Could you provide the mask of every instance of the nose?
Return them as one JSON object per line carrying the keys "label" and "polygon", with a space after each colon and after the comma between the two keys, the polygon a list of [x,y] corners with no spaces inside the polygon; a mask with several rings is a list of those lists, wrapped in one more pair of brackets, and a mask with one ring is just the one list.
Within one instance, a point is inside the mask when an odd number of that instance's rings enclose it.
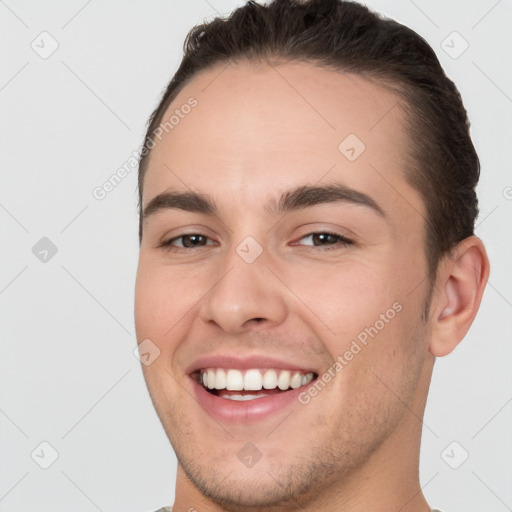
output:
{"label": "nose", "polygon": [[264,253],[255,261],[248,263],[234,249],[229,255],[212,278],[211,289],[200,305],[199,316],[206,323],[214,324],[228,334],[238,334],[256,327],[272,327],[281,324],[287,316],[286,297],[284,287],[280,281],[267,266],[269,262]]}

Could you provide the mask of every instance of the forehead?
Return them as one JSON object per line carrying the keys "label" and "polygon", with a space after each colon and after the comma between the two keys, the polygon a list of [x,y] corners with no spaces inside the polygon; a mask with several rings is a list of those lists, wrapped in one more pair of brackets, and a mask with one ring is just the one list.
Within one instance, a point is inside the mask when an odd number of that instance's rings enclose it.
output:
{"label": "forehead", "polygon": [[[264,204],[268,198],[293,186],[336,181],[380,198],[384,202],[410,209],[412,200],[415,209],[422,209],[421,200],[405,179],[407,137],[403,130],[404,112],[398,97],[388,90],[360,76],[321,68],[309,63],[284,63],[277,65],[262,63],[239,62],[229,64],[223,63],[200,73],[185,86],[163,116],[162,124],[174,116],[172,127],[165,130],[152,151],[144,183],[143,205],[167,188],[192,189],[228,198],[231,206],[251,207],[252,203]],[[192,99],[198,103],[192,108],[185,107]]]}

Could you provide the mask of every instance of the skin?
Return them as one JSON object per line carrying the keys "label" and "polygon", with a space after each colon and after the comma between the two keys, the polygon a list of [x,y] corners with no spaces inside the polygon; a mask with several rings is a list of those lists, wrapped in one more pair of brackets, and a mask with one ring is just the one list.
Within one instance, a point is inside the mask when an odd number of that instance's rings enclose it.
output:
{"label": "skin", "polygon": [[[144,220],[136,287],[135,313],[138,342],[149,338],[160,349],[160,356],[143,370],[152,401],[179,460],[174,512],[197,511],[386,511],[417,512],[430,510],[419,486],[418,462],[423,413],[435,357],[449,354],[466,334],[478,309],[489,270],[485,248],[476,236],[466,239],[441,261],[427,320],[422,317],[429,290],[425,252],[425,210],[421,196],[405,180],[407,134],[402,131],[404,113],[396,95],[361,77],[322,69],[308,63],[260,64],[240,62],[203,71],[188,83],[169,108],[169,113],[193,96],[199,104],[153,149],[143,187],[143,208],[159,193],[170,190],[207,193],[219,208],[215,216],[167,208],[150,215]],[[403,309],[306,405],[295,403],[265,420],[240,424],[220,423],[209,416],[193,397],[186,369],[200,354],[264,354],[325,371],[348,350],[353,340],[398,301]],[[317,205],[277,216],[264,208],[269,200],[302,185],[325,185],[337,182],[368,195],[384,210],[385,217],[366,206],[341,201]],[[364,142],[366,150],[352,163],[337,148],[351,132]],[[248,235],[255,239],[264,252],[250,265],[235,250]],[[236,453],[250,440],[263,455],[251,469],[243,466]],[[207,245],[185,248],[181,234],[200,233],[207,237]],[[307,235],[328,231],[353,240],[347,245],[334,238],[322,242]],[[170,250],[161,243],[175,238]]]}

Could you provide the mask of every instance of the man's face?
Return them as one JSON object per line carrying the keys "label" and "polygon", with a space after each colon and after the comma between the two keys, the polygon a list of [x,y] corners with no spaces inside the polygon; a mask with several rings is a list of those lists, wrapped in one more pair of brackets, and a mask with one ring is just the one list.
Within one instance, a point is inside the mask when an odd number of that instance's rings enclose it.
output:
{"label": "man's face", "polygon": [[[136,324],[138,342],[149,339],[161,353],[144,371],[149,392],[183,470],[196,487],[220,503],[238,503],[243,508],[282,502],[290,495],[300,501],[339,480],[340,484],[356,471],[399,459],[418,433],[433,358],[428,355],[428,330],[421,318],[428,286],[424,250],[424,207],[420,195],[405,181],[407,135],[402,131],[403,114],[396,96],[360,77],[322,69],[306,63],[272,66],[243,63],[218,66],[195,77],[179,94],[164,117],[164,122],[192,96],[198,103],[193,109],[182,109],[179,122],[153,149],[143,188],[144,210],[159,194],[195,193],[207,197],[216,210],[212,212],[191,198],[155,201],[144,221],[136,289]],[[245,384],[276,386],[272,369],[285,391],[207,391],[201,382],[204,371],[212,368],[227,371],[231,388],[247,376]],[[223,388],[223,371],[213,372],[204,382]],[[314,193],[303,187],[333,187]]]}

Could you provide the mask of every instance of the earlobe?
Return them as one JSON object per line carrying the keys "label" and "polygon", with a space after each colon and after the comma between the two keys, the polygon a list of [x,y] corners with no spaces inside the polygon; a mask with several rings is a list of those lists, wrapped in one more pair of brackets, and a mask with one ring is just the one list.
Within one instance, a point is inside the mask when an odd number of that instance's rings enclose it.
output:
{"label": "earlobe", "polygon": [[472,324],[480,305],[483,293],[489,274],[489,263],[485,248],[480,239],[475,236],[471,236],[458,244],[451,253],[440,264],[436,287],[434,307],[432,318],[432,335],[429,347],[430,352],[437,357],[442,357],[452,352],[464,337]]}

